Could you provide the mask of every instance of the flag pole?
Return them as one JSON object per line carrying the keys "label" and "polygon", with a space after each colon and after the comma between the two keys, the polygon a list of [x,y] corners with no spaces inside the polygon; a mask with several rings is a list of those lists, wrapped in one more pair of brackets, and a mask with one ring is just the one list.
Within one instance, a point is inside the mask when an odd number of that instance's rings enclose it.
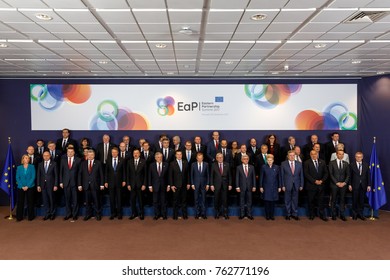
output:
{"label": "flag pole", "polygon": [[[370,207],[371,209],[371,217],[370,215],[369,220],[374,221],[377,219],[374,217],[374,211],[372,207]],[[373,140],[374,145],[376,142],[376,138],[374,135]]]}
{"label": "flag pole", "polygon": [[[9,216],[4,217],[9,220],[13,220],[12,209],[11,198],[12,200],[11,195],[9,195]],[[8,141],[10,145],[11,143],[11,137],[8,137]],[[10,186],[8,187],[14,187],[12,186],[8,185]]]}

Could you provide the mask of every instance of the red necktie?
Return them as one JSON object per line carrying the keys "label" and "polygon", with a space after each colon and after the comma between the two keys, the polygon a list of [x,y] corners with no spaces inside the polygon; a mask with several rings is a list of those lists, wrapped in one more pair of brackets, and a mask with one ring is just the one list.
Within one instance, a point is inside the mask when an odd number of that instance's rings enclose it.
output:
{"label": "red necktie", "polygon": [[248,176],[248,172],[247,165],[244,165],[244,171],[247,178]]}
{"label": "red necktie", "polygon": [[88,168],[88,172],[91,173],[92,171],[92,160],[91,160]]}
{"label": "red necktie", "polygon": [[160,177],[161,173],[161,163],[158,163],[158,174]]}
{"label": "red necktie", "polygon": [[72,165],[71,158],[70,156],[68,159],[68,168],[71,169]]}
{"label": "red necktie", "polygon": [[291,162],[291,171],[293,175],[295,171],[295,169],[294,164],[295,163]]}
{"label": "red necktie", "polygon": [[217,141],[216,139],[215,146],[218,151],[218,140]]}
{"label": "red necktie", "polygon": [[221,176],[223,172],[222,163],[219,163],[219,169]]}

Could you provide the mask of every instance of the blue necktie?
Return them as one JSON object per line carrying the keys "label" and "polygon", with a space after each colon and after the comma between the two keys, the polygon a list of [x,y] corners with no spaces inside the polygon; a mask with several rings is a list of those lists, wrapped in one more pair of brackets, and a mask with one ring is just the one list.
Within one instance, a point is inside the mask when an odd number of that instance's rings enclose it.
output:
{"label": "blue necktie", "polygon": [[180,160],[178,161],[179,165],[180,171],[182,171],[182,161]]}
{"label": "blue necktie", "polygon": [[115,172],[117,168],[117,166],[116,157],[115,159],[114,157],[114,165],[113,166]]}

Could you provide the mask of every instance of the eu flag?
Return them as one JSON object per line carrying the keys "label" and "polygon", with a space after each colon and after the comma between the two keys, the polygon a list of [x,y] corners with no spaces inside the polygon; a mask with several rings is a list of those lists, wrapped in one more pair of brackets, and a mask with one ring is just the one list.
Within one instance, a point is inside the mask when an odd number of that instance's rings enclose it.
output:
{"label": "eu flag", "polygon": [[11,205],[11,209],[13,210],[15,205],[16,199],[15,180],[15,163],[11,146],[11,143],[9,143],[8,150],[5,163],[2,174],[1,173],[0,189],[1,189],[7,193],[9,197]]}
{"label": "eu flag", "polygon": [[372,209],[375,211],[377,210],[387,202],[386,197],[385,189],[383,180],[377,155],[375,141],[374,141],[370,160],[371,182],[372,186],[370,192],[367,192],[367,195],[369,203]]}

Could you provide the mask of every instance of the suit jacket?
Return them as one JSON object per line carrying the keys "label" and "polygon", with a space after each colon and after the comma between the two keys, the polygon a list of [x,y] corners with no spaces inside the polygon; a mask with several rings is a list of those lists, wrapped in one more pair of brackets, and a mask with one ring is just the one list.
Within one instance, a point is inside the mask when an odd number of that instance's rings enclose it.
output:
{"label": "suit jacket", "polygon": [[[56,142],[56,147],[62,154],[66,153],[66,149],[64,149],[62,147],[63,142],[63,138],[58,138]],[[65,148],[68,147],[69,144],[72,144],[76,152],[77,150],[78,152],[78,143],[74,139],[68,138]]]}
{"label": "suit jacket", "polygon": [[182,169],[181,171],[177,160],[175,160],[170,163],[169,172],[169,185],[177,187],[177,188],[182,187],[186,188],[186,186],[190,184],[189,175],[189,166],[187,161],[186,160],[182,160]]}
{"label": "suit jacket", "polygon": [[210,173],[210,185],[214,186],[216,188],[220,188],[222,187],[227,188],[227,187],[232,185],[232,175],[229,163],[225,162],[222,163],[223,167],[222,174],[220,173],[219,164],[218,162],[214,162],[212,165]]}
{"label": "suit jacket", "polygon": [[344,182],[347,184],[349,183],[350,175],[350,170],[349,165],[346,161],[342,161],[343,165],[341,171],[337,165],[337,158],[336,160],[330,161],[329,166],[330,184],[331,186],[336,187],[336,183],[340,182]]}
{"label": "suit jacket", "polygon": [[187,150],[184,150],[183,153],[183,159],[185,159],[188,163],[189,167],[191,166],[193,162],[196,162],[196,152],[193,151],[195,150],[191,150],[190,158],[188,160],[187,155]]}
{"label": "suit jacket", "polygon": [[148,152],[148,156],[146,159],[144,153],[145,152],[141,153],[141,158],[145,159],[146,163],[146,166],[149,167],[151,163],[155,161],[154,154],[154,152],[150,150]]}
{"label": "suit jacket", "polygon": [[271,146],[267,144],[268,148],[268,154],[273,154],[274,156],[274,164],[275,164],[279,165],[281,162],[281,150],[280,145],[279,143],[275,143],[273,147],[273,153],[271,153]]}
{"label": "suit jacket", "polygon": [[[242,153],[240,152],[238,153],[237,153],[234,159],[235,163],[235,165],[236,167],[242,164],[241,157],[242,159]],[[248,163],[252,165],[254,165],[250,163],[253,162],[253,161],[250,154],[246,153],[246,156],[247,154],[249,158],[249,162]]]}
{"label": "suit jacket", "polygon": [[[215,159],[217,152],[217,150],[214,143],[214,140],[211,140],[211,141],[207,143],[206,150],[206,155],[205,159],[207,159],[207,161],[211,163],[215,161],[217,159]],[[219,147],[220,145],[220,140],[219,142]]]}
{"label": "suit jacket", "polygon": [[261,153],[259,153],[255,158],[254,163],[255,161],[254,167],[255,165],[255,172],[257,177],[260,178],[261,170],[263,165],[267,164],[265,160],[264,162],[263,154]]}
{"label": "suit jacket", "polygon": [[259,147],[255,147],[255,152],[253,152],[252,147],[253,146],[249,145],[247,147],[247,152],[253,160],[260,152],[261,154],[261,151],[257,148]]}
{"label": "suit jacket", "polygon": [[309,189],[315,189],[319,187],[315,183],[316,180],[322,180],[323,182],[320,186],[324,186],[328,177],[328,169],[324,160],[320,159],[318,159],[318,173],[315,167],[314,163],[312,159],[309,159],[304,162],[304,174],[306,181],[306,188]]}
{"label": "suit jacket", "polygon": [[23,165],[19,165],[16,170],[16,180],[17,186],[20,190],[23,187],[28,186],[26,187],[31,188],[35,186],[36,173],[34,165],[30,164],[29,164],[26,172],[24,171],[24,167]]}
{"label": "suit jacket", "polygon": [[288,151],[292,150],[290,144],[288,144],[286,145],[282,147],[281,146],[280,153],[280,160],[283,161],[287,159]]}
{"label": "suit jacket", "polygon": [[168,163],[168,164],[174,160],[175,158],[175,150],[171,148],[168,148],[168,153],[167,157],[168,156],[166,159],[164,153],[165,149],[164,148],[160,151],[163,155],[163,161]]}
{"label": "suit jacket", "polygon": [[169,164],[166,162],[162,162],[161,174],[159,176],[157,168],[158,164],[157,162],[154,162],[150,164],[148,174],[148,185],[153,187],[153,192],[156,192],[160,190],[165,191],[165,189],[168,185],[168,175]]}
{"label": "suit jacket", "polygon": [[64,185],[64,187],[76,187],[77,189],[78,175],[81,164],[81,159],[74,156],[73,164],[72,165],[71,169],[69,169],[68,164],[68,157],[64,157],[61,159],[59,183]]}
{"label": "suit jacket", "polygon": [[[308,143],[303,147],[302,152],[304,159],[310,159],[310,152],[313,148],[313,144],[312,143]],[[320,145],[320,149],[319,158],[325,160],[325,148],[323,144],[319,143]]]}
{"label": "suit jacket", "polygon": [[357,161],[355,161],[350,164],[350,184],[352,187],[352,191],[358,191],[360,187],[360,189],[366,190],[368,186],[371,186],[371,181],[370,170],[369,166],[366,162],[362,162],[362,171],[361,176],[356,162]]}
{"label": "suit jacket", "polygon": [[[146,186],[147,184],[147,163],[145,159],[139,157],[137,169],[136,171],[135,166],[134,159],[128,161],[127,164],[127,173],[126,171],[127,177],[127,185],[130,185],[132,188],[132,190],[137,189],[141,189],[142,186]],[[150,158],[149,154],[147,158]]]}
{"label": "suit jacket", "polygon": [[117,187],[121,188],[122,186],[122,182],[126,182],[125,165],[125,160],[121,159],[118,155],[116,171],[114,168],[112,162],[112,156],[107,162],[105,168],[104,176],[105,178],[104,182],[107,183],[109,188]]}
{"label": "suit jacket", "polygon": [[103,185],[104,181],[104,177],[103,172],[102,165],[100,161],[95,159],[92,166],[92,170],[90,174],[88,171],[88,165],[89,161],[88,160],[84,160],[81,164],[80,170],[78,178],[78,185],[83,187],[84,190],[93,189],[97,190]]}
{"label": "suit jacket", "polygon": [[251,190],[252,188],[256,188],[256,179],[254,167],[253,165],[248,164],[248,176],[245,175],[243,164],[240,165],[236,167],[236,188],[240,188],[241,191],[247,190]]}
{"label": "suit jacket", "polygon": [[[102,165],[104,162],[104,143],[99,143],[97,146],[96,152],[96,156],[95,159],[100,161]],[[115,148],[115,144],[114,144],[110,142],[108,151],[107,160],[111,155],[111,151],[114,146]]]}
{"label": "suit jacket", "polygon": [[206,187],[204,186],[209,185],[210,180],[209,171],[209,167],[208,163],[203,161],[202,165],[202,169],[199,173],[198,164],[197,162],[192,163],[190,177],[191,185],[193,185],[197,188],[200,187]]}
{"label": "suit jacket", "polygon": [[294,174],[292,174],[289,161],[288,160],[281,162],[281,184],[283,188],[284,186],[287,190],[291,190],[294,186],[295,191],[296,190],[300,189],[299,188],[304,186],[304,182],[303,169],[302,163],[298,162],[299,161],[294,161],[295,167]]}
{"label": "suit jacket", "polygon": [[56,162],[55,163],[52,159],[50,161],[47,172],[45,172],[45,161],[43,161],[38,165],[37,178],[37,186],[41,187],[42,189],[47,188],[53,188],[54,186],[58,186],[58,170]]}
{"label": "suit jacket", "polygon": [[264,190],[263,195],[263,199],[267,201],[277,201],[279,198],[278,188],[282,187],[281,186],[280,181],[281,183],[280,172],[280,167],[274,164],[270,167],[268,164],[264,164],[261,169],[260,175],[259,186],[263,188]]}
{"label": "suit jacket", "polygon": [[[38,168],[38,164],[42,161],[42,157],[38,154],[36,152],[33,156],[33,160],[32,164],[30,161],[29,163],[33,165],[34,165],[36,171]],[[31,162],[30,156],[29,159]]]}
{"label": "suit jacket", "polygon": [[[202,144],[200,144],[200,148],[199,152],[202,152],[206,157],[207,150],[207,146]],[[195,154],[195,156],[198,151],[196,151],[196,144],[194,143],[192,143],[192,150]]]}
{"label": "suit jacket", "polygon": [[[56,149],[54,152],[54,156],[51,156],[51,160],[57,163],[57,168],[59,168],[60,163],[62,155],[62,152],[61,151]],[[50,150],[49,149],[45,150],[48,151],[50,154]],[[43,161],[43,158],[40,160]]]}
{"label": "suit jacket", "polygon": [[[224,156],[223,161],[229,164],[230,168],[231,167],[234,165],[234,161],[231,149],[226,148],[226,152],[225,150],[226,155]],[[223,154],[222,149],[223,148],[219,148],[218,152]]]}

